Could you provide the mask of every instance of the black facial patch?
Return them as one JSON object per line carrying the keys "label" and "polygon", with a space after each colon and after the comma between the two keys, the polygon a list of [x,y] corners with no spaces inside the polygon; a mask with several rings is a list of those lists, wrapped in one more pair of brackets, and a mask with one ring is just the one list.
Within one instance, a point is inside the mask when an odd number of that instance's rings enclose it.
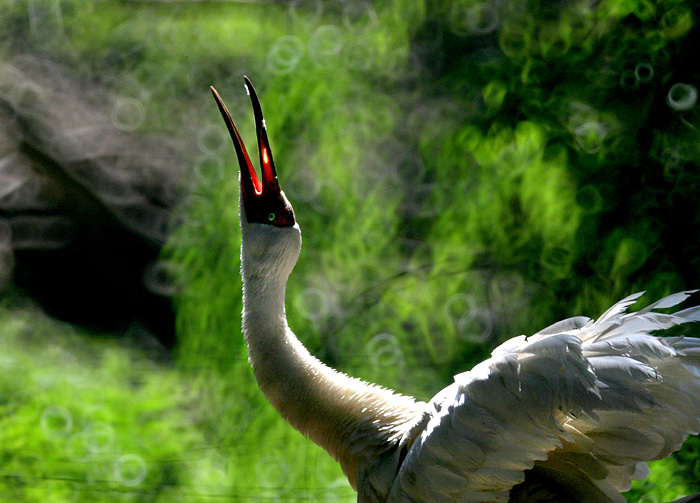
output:
{"label": "black facial patch", "polygon": [[256,194],[251,196],[244,194],[244,204],[246,216],[249,223],[259,223],[277,226],[278,227],[292,227],[295,223],[295,216],[291,205],[282,192],[270,192],[259,195]]}

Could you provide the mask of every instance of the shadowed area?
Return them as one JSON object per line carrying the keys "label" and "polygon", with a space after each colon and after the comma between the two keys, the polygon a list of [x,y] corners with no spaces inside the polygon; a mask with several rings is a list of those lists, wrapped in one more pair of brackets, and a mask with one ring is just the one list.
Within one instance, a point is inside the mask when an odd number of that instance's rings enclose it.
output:
{"label": "shadowed area", "polygon": [[177,201],[177,179],[185,167],[181,160],[182,144],[165,137],[147,139],[128,131],[138,126],[128,121],[138,120],[138,109],[131,111],[136,117],[126,115],[127,103],[121,103],[99,85],[70,75],[70,71],[59,64],[25,54],[2,63],[0,82],[4,91],[0,97],[1,134],[0,173],[2,192],[0,199],[0,224],[6,231],[6,253],[13,253],[14,284],[36,299],[53,316],[91,329],[125,333],[133,323],[139,323],[153,333],[167,348],[174,345],[174,316],[169,299],[175,292],[174,278],[167,264],[157,259],[171,228],[172,209]]}

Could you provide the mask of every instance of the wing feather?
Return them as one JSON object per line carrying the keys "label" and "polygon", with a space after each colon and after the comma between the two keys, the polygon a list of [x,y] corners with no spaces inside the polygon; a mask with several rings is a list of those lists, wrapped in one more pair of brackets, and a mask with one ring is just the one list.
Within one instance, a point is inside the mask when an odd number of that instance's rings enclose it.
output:
{"label": "wing feather", "polygon": [[606,321],[611,318],[613,318],[620,314],[625,312],[629,306],[635,303],[645,292],[641,291],[633,294],[619,301],[610,308],[598,318],[597,323],[602,323]]}
{"label": "wing feather", "polygon": [[388,497],[387,502],[508,502],[510,489],[524,480],[526,471],[536,465],[549,474],[568,472],[561,482],[595,488],[597,501],[624,502],[618,491],[627,490],[632,480],[644,478],[649,471],[644,462],[669,455],[691,433],[700,431],[700,339],[677,337],[658,338],[651,333],[700,318],[700,305],[667,315],[654,310],[673,307],[687,299],[694,290],[672,294],[635,313],[626,311],[643,293],[632,294],[618,302],[595,321],[580,316],[553,324],[528,338],[521,336],[507,341],[493,351],[490,359],[455,377],[455,382],[432,399],[421,432],[403,441],[408,450]]}
{"label": "wing feather", "polygon": [[[431,419],[406,456],[388,501],[429,501],[433,503],[452,501],[507,501],[510,488],[524,479],[524,472],[538,460],[545,460],[549,451],[562,446],[562,440],[570,437],[554,414],[561,409],[584,413],[600,401],[592,368],[583,359],[580,339],[570,335],[559,335],[530,344],[523,338],[519,346],[507,351],[502,347],[493,352],[497,355],[455,378],[455,383],[435,397],[430,403]],[[416,475],[431,472],[431,481]]]}
{"label": "wing feather", "polygon": [[559,334],[582,328],[587,324],[592,321],[590,318],[583,316],[577,316],[557,322],[541,330],[529,338],[531,340],[538,336]]}
{"label": "wing feather", "polygon": [[676,293],[667,296],[647,306],[639,311],[638,314],[643,314],[648,313],[655,309],[667,308],[676,306],[684,301],[694,293],[695,293],[699,290],[689,290],[685,291]]}

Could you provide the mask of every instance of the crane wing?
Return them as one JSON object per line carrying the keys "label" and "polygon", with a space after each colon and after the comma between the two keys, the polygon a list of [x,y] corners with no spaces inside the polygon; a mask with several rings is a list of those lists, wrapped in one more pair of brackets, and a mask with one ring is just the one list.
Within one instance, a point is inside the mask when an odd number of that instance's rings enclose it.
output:
{"label": "crane wing", "polygon": [[663,299],[635,313],[625,311],[641,294],[632,295],[617,303],[596,321],[581,317],[564,320],[529,337],[519,336],[494,349],[491,358],[455,378],[455,382],[433,398],[413,438],[406,439],[407,450],[387,502],[508,502],[512,488],[524,481],[528,469],[562,483],[587,502],[625,502],[619,491],[628,489],[632,479],[644,478],[648,472],[643,462],[664,457],[679,448],[686,435],[700,431],[700,338],[659,338],[649,333],[687,322],[700,320],[700,306],[669,315],[652,311],[673,306],[685,300],[691,292],[682,292]]}

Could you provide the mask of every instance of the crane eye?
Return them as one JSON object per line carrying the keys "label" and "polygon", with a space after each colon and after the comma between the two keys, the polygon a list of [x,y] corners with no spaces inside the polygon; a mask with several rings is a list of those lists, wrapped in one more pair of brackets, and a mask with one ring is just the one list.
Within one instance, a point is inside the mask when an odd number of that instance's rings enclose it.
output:
{"label": "crane eye", "polygon": [[273,222],[274,221],[276,217],[275,213],[270,213],[268,216],[268,220],[271,222]]}

